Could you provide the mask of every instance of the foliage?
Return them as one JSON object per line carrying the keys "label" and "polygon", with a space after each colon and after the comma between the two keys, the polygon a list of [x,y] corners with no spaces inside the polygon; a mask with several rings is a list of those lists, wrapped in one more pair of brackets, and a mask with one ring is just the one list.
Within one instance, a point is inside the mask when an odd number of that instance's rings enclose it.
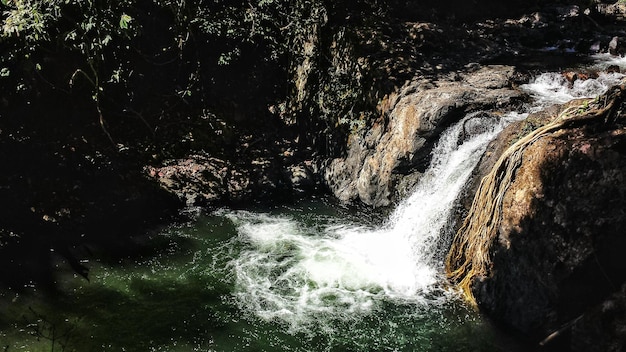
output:
{"label": "foliage", "polygon": [[[207,91],[218,91],[206,86],[208,82],[218,85],[231,70],[241,70],[240,64],[258,73],[270,66],[275,70],[286,72],[284,63],[288,45],[289,30],[297,28],[297,15],[291,7],[295,1],[283,0],[263,0],[249,3],[244,1],[114,0],[3,0],[3,29],[0,44],[4,49],[0,57],[0,70],[7,96],[23,93],[29,99],[48,84],[55,89],[69,90],[73,97],[87,90],[98,110],[101,127],[106,128],[102,115],[119,115],[131,111],[153,130],[155,121],[150,122],[146,115],[162,117],[173,105],[192,104],[195,111],[204,111],[212,104],[206,100]],[[157,94],[167,99],[158,99],[165,104],[150,110],[139,105],[156,96],[146,91],[145,87],[161,90]],[[157,75],[150,77],[154,70],[160,70]],[[210,97],[217,100],[225,97]]]}
{"label": "foliage", "polygon": [[151,33],[141,33],[147,18],[138,19],[163,9],[169,12],[169,18],[162,17],[163,25],[171,30],[169,46],[162,50],[182,49],[192,41],[203,44],[223,44],[218,63],[229,64],[232,60],[241,56],[247,44],[266,53],[262,60],[277,61],[287,52],[290,37],[307,25],[304,14],[315,1],[299,0],[260,0],[256,2],[234,1],[199,1],[158,0],[139,2],[127,0],[84,1],[80,0],[3,0],[4,12],[3,38],[6,45],[8,37],[13,39],[14,49],[37,51],[54,44],[82,55],[89,61],[115,60],[119,57],[106,57],[116,51],[132,50],[133,39]]}
{"label": "foliage", "polygon": [[[10,102],[23,100],[31,104],[37,97],[49,97],[49,104],[59,104],[57,93],[62,92],[61,100],[89,112],[89,116],[75,117],[77,122],[97,126],[116,149],[125,150],[134,143],[151,155],[169,150],[175,155],[180,148],[213,148],[206,144],[228,145],[233,134],[227,133],[236,123],[238,130],[271,127],[270,119],[297,117],[299,129],[313,131],[325,130],[324,135],[333,136],[330,144],[363,127],[368,119],[366,110],[372,110],[375,105],[364,101],[363,73],[368,61],[354,61],[358,53],[351,41],[357,40],[355,33],[369,18],[384,15],[384,5],[375,0],[327,2],[320,0],[195,0],[191,1],[171,0],[4,0],[0,60],[0,91]],[[241,124],[233,120],[235,115],[246,115],[249,123]],[[292,85],[301,83],[299,93]],[[306,66],[305,74],[295,77]],[[315,135],[307,140],[314,143]]]}

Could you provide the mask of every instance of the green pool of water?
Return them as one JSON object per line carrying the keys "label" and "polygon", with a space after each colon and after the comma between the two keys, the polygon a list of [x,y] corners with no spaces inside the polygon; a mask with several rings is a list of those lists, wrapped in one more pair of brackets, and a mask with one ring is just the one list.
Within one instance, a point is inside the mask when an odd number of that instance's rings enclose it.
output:
{"label": "green pool of water", "polygon": [[[338,351],[508,351],[515,347],[474,311],[445,289],[424,292],[419,299],[392,297],[374,284],[362,287],[327,287],[320,301],[305,301],[293,293],[296,285],[304,285],[307,291],[325,289],[324,285],[306,276],[282,285],[279,280],[304,255],[299,243],[280,242],[271,246],[285,248],[268,252],[277,267],[258,275],[277,276],[267,280],[276,286],[262,289],[288,303],[285,307],[275,307],[271,297],[255,300],[254,288],[259,282],[242,282],[236,260],[245,253],[249,255],[266,250],[244,237],[241,230],[242,222],[274,221],[291,225],[277,231],[298,231],[311,242],[324,236],[328,242],[334,240],[328,229],[346,223],[373,228],[383,221],[382,215],[342,208],[323,200],[310,200],[294,205],[261,210],[257,209],[236,212],[225,210],[209,213],[198,211],[188,223],[171,225],[142,239],[150,254],[114,260],[97,253],[86,263],[90,268],[90,282],[75,276],[63,265],[59,266],[58,295],[42,294],[33,286],[26,293],[4,292],[0,298],[0,351]],[[353,297],[362,297],[357,310],[354,306]]]}

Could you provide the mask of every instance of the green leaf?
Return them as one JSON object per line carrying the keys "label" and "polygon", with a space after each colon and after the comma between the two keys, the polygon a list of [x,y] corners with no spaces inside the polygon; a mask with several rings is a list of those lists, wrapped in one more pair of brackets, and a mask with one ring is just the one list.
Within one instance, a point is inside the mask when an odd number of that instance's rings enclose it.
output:
{"label": "green leaf", "polygon": [[8,6],[8,0],[1,0],[2,4],[6,6]]}
{"label": "green leaf", "polygon": [[128,29],[129,25],[129,24],[133,19],[132,17],[126,14],[122,14],[120,18],[119,25],[121,29]]}

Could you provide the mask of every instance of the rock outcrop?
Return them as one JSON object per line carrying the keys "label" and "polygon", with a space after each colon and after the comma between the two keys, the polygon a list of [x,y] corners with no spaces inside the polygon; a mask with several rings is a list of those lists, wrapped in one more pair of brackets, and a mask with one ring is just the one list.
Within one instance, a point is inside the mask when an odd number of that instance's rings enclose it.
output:
{"label": "rock outcrop", "polygon": [[200,154],[195,154],[183,159],[171,160],[164,165],[156,167],[152,166],[146,167],[146,173],[157,181],[161,188],[173,194],[188,206],[205,206],[228,203],[232,204],[255,199],[260,200],[272,196],[277,197],[277,192],[282,192],[284,196],[291,194],[296,195],[312,191],[316,186],[310,162],[305,162],[283,166],[277,159],[261,158],[254,159],[244,165],[236,165],[232,162]]}
{"label": "rock outcrop", "polygon": [[476,63],[472,72],[461,74],[452,74],[446,79],[435,80],[420,79],[407,83],[400,91],[387,96],[379,106],[381,117],[369,128],[358,134],[352,135],[348,143],[348,151],[346,157],[334,159],[322,169],[325,182],[336,197],[345,202],[357,200],[375,207],[386,206],[392,201],[398,174],[411,174],[422,171],[427,166],[430,151],[439,134],[443,129],[470,112],[485,109],[505,109],[522,100],[523,94],[511,87],[511,81],[515,73],[511,66],[489,66],[481,67]]}
{"label": "rock outcrop", "polygon": [[[272,114],[261,119],[259,113],[244,114],[246,103],[222,111],[223,132],[210,134],[206,122],[194,127],[192,148],[189,152],[167,155],[169,159],[156,167],[171,166],[202,153],[230,164],[229,170],[238,170],[252,189],[231,194],[227,187],[194,196],[192,190],[206,188],[179,184],[175,193],[189,204],[209,204],[215,201],[256,198],[259,193],[292,190],[297,193],[318,188],[309,186],[320,179],[331,192],[345,203],[354,201],[376,207],[389,205],[413,187],[428,164],[430,151],[440,132],[467,112],[493,108],[503,110],[519,101],[522,95],[512,87],[520,78],[519,72],[558,69],[574,65],[582,57],[571,53],[606,52],[612,38],[621,34],[596,18],[596,10],[586,11],[591,4],[555,5],[554,1],[518,2],[519,7],[492,1],[464,2],[456,1],[448,13],[459,12],[445,20],[436,13],[427,13],[419,10],[440,3],[431,1],[418,4],[398,2],[388,4],[401,12],[391,11],[389,15],[400,17],[372,19],[372,23],[363,22],[364,9],[315,8],[308,16],[313,25],[295,41],[300,50],[295,53],[289,68],[290,86],[286,98],[263,108]],[[280,160],[284,151],[274,145],[288,139],[294,160]],[[504,17],[473,22],[468,19],[492,13],[499,6]],[[254,162],[269,165],[256,174]],[[257,187],[256,176],[268,179]],[[190,179],[200,185],[205,182],[192,175]],[[256,142],[245,142],[247,135]],[[219,173],[209,178],[222,179]],[[417,12],[412,14],[406,11],[409,7]],[[470,7],[473,14],[461,9]],[[179,192],[184,187],[190,192]]]}
{"label": "rock outcrop", "polygon": [[[490,317],[551,350],[584,351],[621,351],[625,348],[623,308],[625,304],[623,286],[626,281],[626,262],[622,260],[626,242],[626,116],[623,112],[626,105],[624,87],[617,87],[595,100],[576,101],[560,109],[557,119],[546,124],[545,117],[531,117],[531,124],[544,125],[523,136],[516,135],[521,125],[511,126],[490,149],[493,154],[485,158],[483,170],[490,170],[479,186],[468,216],[456,236],[447,261],[447,268],[451,279],[465,288],[467,294]],[[519,138],[517,142],[507,149],[511,142]]]}

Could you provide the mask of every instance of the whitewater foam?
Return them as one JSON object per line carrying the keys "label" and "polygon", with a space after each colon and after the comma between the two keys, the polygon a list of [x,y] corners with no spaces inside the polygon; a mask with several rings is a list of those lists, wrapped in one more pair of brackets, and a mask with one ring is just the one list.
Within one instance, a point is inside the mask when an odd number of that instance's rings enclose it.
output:
{"label": "whitewater foam", "polygon": [[533,110],[539,110],[551,105],[558,104],[562,104],[577,98],[591,98],[603,94],[612,86],[620,83],[625,76],[620,73],[600,73],[598,77],[584,80],[575,80],[572,84],[560,73],[549,72],[541,74],[531,80],[532,81],[519,87],[529,93],[535,100]]}
{"label": "whitewater foam", "polygon": [[[240,243],[245,247],[237,258],[233,258],[231,265],[236,275],[236,296],[240,304],[266,320],[280,319],[296,329],[327,316],[350,319],[378,308],[383,300],[398,300],[418,305],[434,304],[444,296],[442,282],[442,254],[436,250],[448,221],[456,199],[489,141],[511,120],[520,116],[513,114],[500,117],[471,114],[444,133],[434,150],[431,164],[413,194],[399,206],[385,223],[376,228],[347,224],[329,224],[322,229],[314,228],[288,217],[232,210],[227,215],[238,229]],[[477,131],[476,135],[468,135],[468,130]]]}

